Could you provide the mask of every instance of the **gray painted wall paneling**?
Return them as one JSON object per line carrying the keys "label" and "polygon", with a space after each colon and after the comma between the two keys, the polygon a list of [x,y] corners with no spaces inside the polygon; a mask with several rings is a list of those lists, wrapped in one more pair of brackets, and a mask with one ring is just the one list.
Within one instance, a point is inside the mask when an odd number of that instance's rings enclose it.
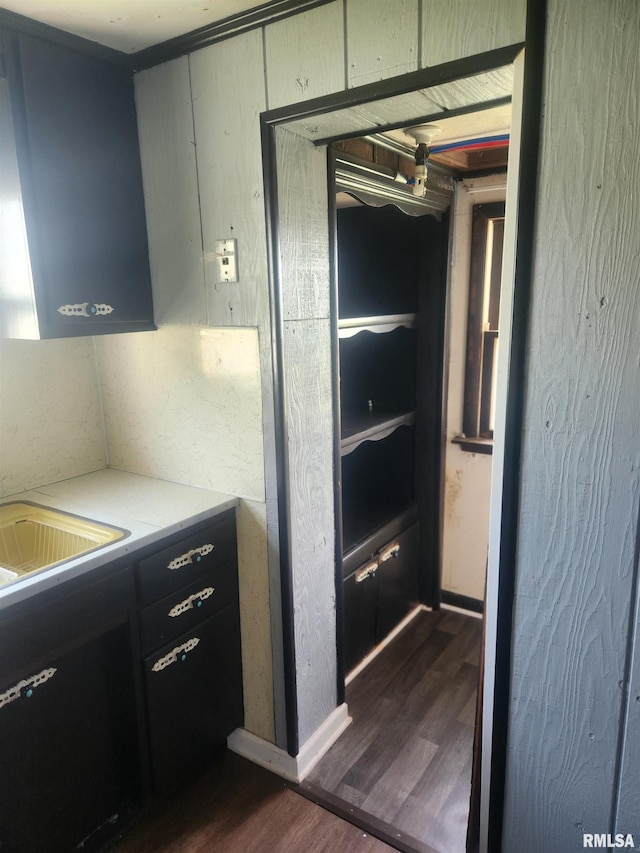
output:
{"label": "gray painted wall paneling", "polygon": [[286,284],[282,291],[282,308],[284,320],[319,318],[328,318],[330,289],[327,181],[327,153],[325,148],[318,148],[308,141],[281,128],[277,134],[277,165],[279,178],[292,190],[280,207],[279,229],[282,279]]}
{"label": "gray painted wall paneling", "polygon": [[[191,76],[204,251],[209,325],[257,325],[266,321],[269,315],[265,225],[259,117],[266,104],[262,42],[262,32],[257,29],[195,52],[190,57]],[[237,237],[239,283],[216,283],[215,240]]]}
{"label": "gray painted wall paneling", "polygon": [[187,57],[183,57],[136,75],[135,86],[153,291],[155,319],[158,324],[206,324],[206,310],[200,217],[188,61]]}
{"label": "gray painted wall paneling", "polygon": [[453,0],[419,0],[422,4],[422,40],[421,63],[422,67],[432,66],[525,41],[526,0]]}
{"label": "gray painted wall paneling", "polygon": [[429,91],[429,96],[444,108],[449,110],[463,108],[473,104],[481,104],[498,99],[511,97],[513,85],[513,67],[509,65],[457,81],[452,81],[441,86],[432,87]]}
{"label": "gray painted wall paneling", "polygon": [[343,4],[342,0],[336,1],[301,15],[296,15],[265,27],[265,47],[268,95],[268,108],[272,109],[344,90],[345,82]]}
{"label": "gray painted wall paneling", "polygon": [[[637,530],[638,449],[640,442],[638,343],[640,339],[640,257],[638,253],[640,214],[636,189],[640,184],[640,105],[636,96],[640,72],[637,36],[640,31],[640,4],[630,1],[578,4],[549,0],[541,166],[525,419],[517,576],[504,849],[533,853],[543,849],[555,853],[583,850],[582,832],[608,832],[616,781],[615,776]],[[626,831],[640,833],[640,812],[636,811]],[[637,728],[632,735],[632,749],[637,749]]]}
{"label": "gray painted wall paneling", "polygon": [[391,3],[386,0],[345,0],[346,10],[348,83],[350,88],[411,72],[418,69],[419,29],[418,0],[395,0]]}
{"label": "gray painted wall paneling", "polygon": [[300,744],[304,743],[337,706],[336,677],[336,635],[334,559],[332,391],[330,320],[315,320],[288,321],[284,325],[283,344],[287,391],[288,457],[290,476],[291,557],[293,566],[294,622]]}
{"label": "gray painted wall paneling", "polygon": [[[640,832],[638,827],[640,811],[640,631],[640,585],[636,586],[635,606],[633,616],[632,653],[630,662],[630,674],[626,697],[627,711],[621,767],[618,811],[615,831],[623,833],[634,830],[636,849],[640,849]],[[640,484],[636,482],[633,497],[636,506],[640,500]],[[638,543],[636,543],[636,561],[635,572],[639,572],[638,559]],[[636,535],[640,537],[640,511],[639,509]]]}
{"label": "gray painted wall paneling", "polygon": [[349,134],[356,136],[376,128],[390,125],[411,124],[427,116],[436,117],[444,111],[485,104],[490,101],[511,96],[513,83],[513,67],[509,65],[466,78],[462,81],[453,81],[439,85],[321,115],[288,123],[287,128],[296,134],[311,140],[325,140],[335,136]]}

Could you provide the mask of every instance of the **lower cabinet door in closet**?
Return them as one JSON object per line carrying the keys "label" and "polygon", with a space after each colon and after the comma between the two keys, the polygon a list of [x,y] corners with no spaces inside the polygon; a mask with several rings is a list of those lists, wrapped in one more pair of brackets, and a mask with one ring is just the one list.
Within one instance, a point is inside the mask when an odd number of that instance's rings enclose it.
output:
{"label": "lower cabinet door in closet", "polygon": [[416,524],[393,539],[380,549],[377,555],[378,567],[378,613],[377,642],[383,640],[413,608],[418,600],[418,525]]}
{"label": "lower cabinet door in closet", "polygon": [[346,673],[354,668],[376,645],[377,621],[378,583],[377,573],[378,560],[371,560],[362,566],[346,578],[343,583],[344,597],[344,656]]}
{"label": "lower cabinet door in closet", "polygon": [[239,624],[237,609],[229,606],[145,659],[144,667],[148,708],[148,719],[153,782],[155,790],[167,788],[175,781],[203,767],[235,728],[242,724],[243,717]]}

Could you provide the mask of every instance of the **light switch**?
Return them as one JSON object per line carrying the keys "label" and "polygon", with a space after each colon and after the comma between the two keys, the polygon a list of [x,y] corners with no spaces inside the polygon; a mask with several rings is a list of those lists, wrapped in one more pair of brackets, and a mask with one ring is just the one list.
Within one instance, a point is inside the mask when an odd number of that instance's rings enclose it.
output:
{"label": "light switch", "polygon": [[215,247],[217,270],[216,280],[220,283],[228,282],[230,283],[238,281],[237,257],[237,238],[230,238],[215,241]]}

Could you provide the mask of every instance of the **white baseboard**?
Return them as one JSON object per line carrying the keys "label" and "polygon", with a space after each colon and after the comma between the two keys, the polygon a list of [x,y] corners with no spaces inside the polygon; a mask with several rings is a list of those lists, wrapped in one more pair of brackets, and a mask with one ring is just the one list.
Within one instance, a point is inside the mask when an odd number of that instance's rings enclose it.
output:
{"label": "white baseboard", "polygon": [[335,710],[303,745],[296,757],[290,756],[287,752],[244,729],[236,729],[226,741],[229,749],[280,776],[290,781],[301,782],[349,725],[353,719],[349,718],[347,705],[344,703]]}
{"label": "white baseboard", "polygon": [[478,619],[483,620],[483,613],[479,613],[475,611],[473,611],[453,605],[442,603],[441,602],[440,609],[455,612]]}

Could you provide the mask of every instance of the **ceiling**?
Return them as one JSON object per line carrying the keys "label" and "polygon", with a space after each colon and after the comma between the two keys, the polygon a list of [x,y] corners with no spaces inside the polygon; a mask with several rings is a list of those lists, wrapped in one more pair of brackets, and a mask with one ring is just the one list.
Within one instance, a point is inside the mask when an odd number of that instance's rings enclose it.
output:
{"label": "ceiling", "polygon": [[0,0],[0,6],[5,9],[61,29],[126,53],[132,53],[257,7],[273,4],[252,0]]}
{"label": "ceiling", "polygon": [[[137,52],[179,36],[260,7],[279,6],[283,0],[176,0],[0,0],[0,7],[128,54]],[[508,131],[510,120],[510,103],[494,109],[482,109],[481,102],[504,96],[511,91],[511,68],[508,73],[488,72],[479,76],[476,87],[479,112],[445,118],[445,113],[460,106],[460,95],[454,86],[437,87],[413,96],[422,98],[425,103],[413,104],[407,115],[438,114],[435,120],[442,130],[433,145],[472,137]],[[354,126],[354,137],[361,129],[387,123],[390,117],[375,114],[361,106],[350,119]],[[312,139],[332,135],[330,126],[324,128],[320,119],[314,126],[290,128]],[[443,155],[442,163],[457,168],[466,168],[460,158],[468,155],[462,154]],[[415,141],[399,130],[388,133],[399,143],[414,149]],[[412,100],[409,96],[390,99],[390,105],[396,110],[396,101]],[[467,83],[462,101],[468,103]],[[323,121],[330,123],[335,117],[329,114]],[[375,105],[378,112],[382,109],[382,101]],[[478,156],[488,156],[486,151]]]}

